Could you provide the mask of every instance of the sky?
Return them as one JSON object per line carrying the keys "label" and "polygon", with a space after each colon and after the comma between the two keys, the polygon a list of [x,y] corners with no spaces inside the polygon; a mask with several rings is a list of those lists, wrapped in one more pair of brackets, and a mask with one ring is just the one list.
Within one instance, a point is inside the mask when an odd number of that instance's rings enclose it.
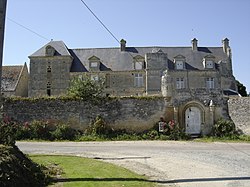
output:
{"label": "sky", "polygon": [[[119,40],[123,38],[127,41],[127,46],[133,47],[156,46],[191,46],[191,38],[198,38],[198,46],[203,47],[213,47],[222,46],[222,39],[227,37],[230,41],[230,46],[232,50],[233,62],[233,71],[235,78],[247,87],[247,92],[250,92],[250,60],[249,56],[250,50],[250,0],[144,0],[83,0],[113,34]],[[3,65],[22,65],[26,62],[29,65],[29,60],[28,56],[32,54],[52,39],[64,41],[68,48],[90,48],[119,47],[119,43],[109,34],[84,5],[81,0],[8,0],[6,16],[4,47]]]}

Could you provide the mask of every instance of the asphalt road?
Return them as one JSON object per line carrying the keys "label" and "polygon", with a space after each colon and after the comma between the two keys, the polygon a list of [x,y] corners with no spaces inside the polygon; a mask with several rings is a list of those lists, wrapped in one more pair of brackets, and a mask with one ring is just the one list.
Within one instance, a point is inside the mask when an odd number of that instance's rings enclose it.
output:
{"label": "asphalt road", "polygon": [[211,187],[222,186],[236,187],[243,186],[250,187],[250,144],[244,143],[209,143],[187,142],[163,141],[137,141],[135,142],[17,142],[17,146],[25,153],[30,154],[67,154],[80,156],[98,159],[116,164],[127,168],[141,174],[149,176],[151,180],[159,183],[159,185],[170,186],[183,186],[187,187],[200,186],[204,187],[207,186]]}

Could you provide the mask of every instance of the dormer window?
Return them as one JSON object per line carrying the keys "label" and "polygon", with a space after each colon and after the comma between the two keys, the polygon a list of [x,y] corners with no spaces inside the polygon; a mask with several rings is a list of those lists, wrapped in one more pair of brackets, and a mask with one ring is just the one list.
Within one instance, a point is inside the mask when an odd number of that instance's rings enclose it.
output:
{"label": "dormer window", "polygon": [[176,69],[179,70],[184,69],[184,62],[182,61],[177,61],[175,63],[176,65]]}
{"label": "dormer window", "polygon": [[209,60],[205,62],[207,64],[205,65],[207,69],[211,69],[214,68],[214,62],[210,60]]}
{"label": "dormer window", "polygon": [[140,70],[144,69],[144,64],[145,60],[142,56],[138,55],[133,58],[134,62],[134,69],[136,70]]}
{"label": "dormer window", "polygon": [[178,56],[174,57],[175,69],[177,70],[181,70],[185,69],[185,57],[181,55],[176,55]]}
{"label": "dormer window", "polygon": [[88,59],[89,61],[89,70],[92,71],[100,71],[100,59],[98,57],[94,56],[93,56]]}
{"label": "dormer window", "polygon": [[98,62],[91,62],[90,65],[91,68],[95,68],[98,67]]}
{"label": "dormer window", "polygon": [[55,50],[52,46],[48,45],[45,50],[46,57],[47,56],[54,56],[56,51]]}
{"label": "dormer window", "polygon": [[214,63],[215,57],[211,55],[208,55],[204,57],[203,61],[203,65],[205,69],[214,69],[215,65],[214,67]]}

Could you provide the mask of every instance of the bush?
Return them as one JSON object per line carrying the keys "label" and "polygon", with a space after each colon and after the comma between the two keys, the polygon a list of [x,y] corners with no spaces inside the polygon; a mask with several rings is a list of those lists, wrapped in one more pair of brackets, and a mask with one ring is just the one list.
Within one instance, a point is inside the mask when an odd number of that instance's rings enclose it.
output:
{"label": "bush", "polygon": [[172,120],[167,123],[165,123],[163,133],[162,131],[162,135],[166,135],[161,138],[165,139],[168,138],[168,140],[180,140],[185,139],[185,140],[190,138],[189,135],[188,135],[184,132],[182,128],[180,128],[178,123],[177,123],[173,120]]}
{"label": "bush", "polygon": [[236,129],[235,125],[232,120],[229,120],[222,119],[218,120],[214,126],[213,132],[214,136],[219,137],[231,137],[237,135]]}
{"label": "bush", "polygon": [[86,136],[87,135],[100,136],[109,137],[112,133],[113,135],[113,129],[109,126],[107,124],[102,117],[98,116],[96,118],[85,131]]}
{"label": "bush", "polygon": [[59,122],[54,122],[52,123],[48,121],[39,121],[35,120],[30,123],[26,122],[18,125],[18,130],[17,130],[15,135],[18,140],[33,139],[48,140],[52,141],[53,140],[75,140],[80,133],[72,128],[67,124],[66,124]]}
{"label": "bush", "polygon": [[13,146],[15,145],[16,137],[16,133],[18,130],[18,125],[14,122],[12,122],[10,118],[6,116],[4,116],[3,119],[4,120],[0,122],[0,144],[6,145]]}
{"label": "bush", "polygon": [[71,80],[69,89],[68,87],[67,95],[74,98],[74,97],[83,99],[84,100],[97,102],[97,101],[101,100],[103,94],[104,84],[104,80],[101,79],[97,80],[91,80],[91,78],[87,76],[83,76],[80,78],[81,77],[76,77]]}
{"label": "bush", "polygon": [[0,145],[0,186],[3,187],[13,187],[17,186],[34,187],[32,186],[40,187],[47,186],[50,180],[51,179],[42,172],[42,168],[40,166],[33,162],[28,158],[15,146],[10,146]]}
{"label": "bush", "polygon": [[61,140],[74,140],[76,138],[77,134],[76,130],[72,129],[69,125],[65,124],[59,124],[55,126],[57,127],[56,128],[55,130],[51,132],[52,139]]}

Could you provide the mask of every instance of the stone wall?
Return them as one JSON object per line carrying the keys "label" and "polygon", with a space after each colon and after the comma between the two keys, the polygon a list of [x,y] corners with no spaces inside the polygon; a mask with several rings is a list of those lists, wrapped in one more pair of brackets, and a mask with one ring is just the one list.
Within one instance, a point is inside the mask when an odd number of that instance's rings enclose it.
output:
{"label": "stone wall", "polygon": [[[34,99],[18,100],[14,101],[8,98],[4,103],[4,107],[3,109],[6,114],[14,119],[22,122],[35,120],[55,120],[69,122],[75,128],[82,129],[86,128],[89,124],[96,116],[100,115],[113,127],[119,129],[125,128],[129,130],[142,131],[153,126],[157,122],[159,121],[160,117],[168,115],[167,112],[166,101],[160,97],[158,98],[154,98],[134,99],[130,98],[112,99],[108,101],[104,101],[100,104],[94,105],[89,102],[77,101],[72,100],[70,101],[55,99]],[[250,134],[250,97],[243,97],[239,98],[230,98],[228,102],[229,112],[232,119],[235,123],[237,127],[247,134]]]}
{"label": "stone wall", "polygon": [[229,112],[229,113],[237,128],[241,129],[244,133],[250,135],[250,97],[239,97],[235,98],[230,98],[228,102]]}
{"label": "stone wall", "polygon": [[151,98],[139,99],[123,98],[121,99],[111,99],[108,101],[104,101],[100,104],[96,105],[89,102],[77,101],[72,100],[70,101],[55,99],[34,99],[18,100],[14,101],[10,99],[7,99],[4,104],[4,113],[15,120],[23,122],[35,120],[56,120],[66,122],[70,122],[73,128],[81,129],[85,129],[90,123],[94,119],[99,115],[103,117],[107,123],[111,125],[114,128],[121,129],[125,128],[128,130],[138,131],[142,131],[153,126],[165,113],[165,102],[163,98]]}

